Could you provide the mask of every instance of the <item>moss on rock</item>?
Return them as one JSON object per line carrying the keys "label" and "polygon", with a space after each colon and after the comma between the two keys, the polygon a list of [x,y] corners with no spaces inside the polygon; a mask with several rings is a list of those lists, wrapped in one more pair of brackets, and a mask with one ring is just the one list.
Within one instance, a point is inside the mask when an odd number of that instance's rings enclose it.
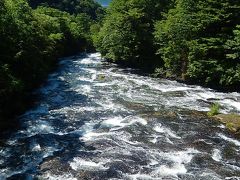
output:
{"label": "moss on rock", "polygon": [[240,115],[238,114],[217,114],[219,115],[215,115],[214,118],[215,118],[226,125],[227,129],[231,130],[230,131],[240,135]]}

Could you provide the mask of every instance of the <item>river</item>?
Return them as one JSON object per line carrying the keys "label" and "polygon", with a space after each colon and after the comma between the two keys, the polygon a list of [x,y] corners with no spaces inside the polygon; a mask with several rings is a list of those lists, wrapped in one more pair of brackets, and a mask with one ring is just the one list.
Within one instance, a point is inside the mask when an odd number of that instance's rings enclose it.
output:
{"label": "river", "polygon": [[240,112],[240,93],[223,93],[200,87],[187,85],[164,79],[157,79],[143,75],[138,70],[124,69],[101,59],[100,54],[96,53],[65,58],[60,60],[58,69],[50,75],[47,81],[40,89],[35,92],[40,98],[35,103],[34,107],[20,117],[21,126],[19,130],[13,133],[0,147],[0,179],[54,179],[58,180],[95,179],[103,180],[108,179],[175,180],[179,179],[188,180],[216,180],[220,179],[233,180],[240,179],[240,142],[227,132],[224,125],[207,117],[206,113],[209,109],[210,103],[217,102],[222,106],[221,113]]}

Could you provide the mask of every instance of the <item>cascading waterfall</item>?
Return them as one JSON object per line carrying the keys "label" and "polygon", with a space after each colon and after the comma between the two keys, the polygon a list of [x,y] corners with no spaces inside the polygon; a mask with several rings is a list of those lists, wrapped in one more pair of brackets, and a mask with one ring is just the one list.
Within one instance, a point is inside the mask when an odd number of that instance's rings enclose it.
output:
{"label": "cascading waterfall", "polygon": [[202,179],[226,179],[230,180],[240,179],[240,142],[228,133],[223,125],[208,118],[204,112],[209,111],[210,103],[217,102],[222,106],[221,113],[240,113],[240,93],[222,93],[197,86],[191,86],[163,79],[156,79],[142,75],[137,70],[129,69],[122,69],[116,65],[105,62],[100,58],[100,54],[96,53],[61,59],[59,70],[50,75],[46,84],[36,92],[40,97],[40,101],[36,102],[34,107],[19,118],[22,124],[21,128],[10,137],[0,148],[0,179],[31,179],[35,178],[44,179],[142,179],[166,179],[170,180],[181,179],[187,180]]}

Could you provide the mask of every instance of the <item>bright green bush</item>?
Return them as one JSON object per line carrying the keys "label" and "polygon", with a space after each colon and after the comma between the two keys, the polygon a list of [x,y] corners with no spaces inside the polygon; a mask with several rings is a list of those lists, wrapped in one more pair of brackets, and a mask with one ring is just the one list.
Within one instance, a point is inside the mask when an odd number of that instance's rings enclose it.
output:
{"label": "bright green bush", "polygon": [[210,110],[207,114],[209,115],[207,116],[212,116],[216,115],[220,113],[220,104],[216,103],[214,103],[213,105],[212,103]]}

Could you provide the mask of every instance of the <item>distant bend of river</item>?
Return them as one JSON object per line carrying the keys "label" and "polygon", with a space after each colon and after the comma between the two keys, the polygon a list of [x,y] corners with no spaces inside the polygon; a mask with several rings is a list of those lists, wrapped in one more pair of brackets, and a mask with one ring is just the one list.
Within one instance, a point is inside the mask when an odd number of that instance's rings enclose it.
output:
{"label": "distant bend of river", "polygon": [[40,98],[39,102],[35,102],[35,106],[19,118],[22,125],[18,131],[12,134],[0,148],[0,179],[54,179],[59,180],[96,179],[103,180],[107,179],[174,180],[216,180],[220,179],[233,180],[240,179],[240,141],[229,134],[223,125],[208,118],[205,112],[209,111],[210,103],[217,102],[222,105],[222,113],[240,113],[240,93],[222,93],[197,86],[191,86],[163,79],[156,79],[142,75],[137,70],[120,68],[116,65],[108,63],[101,59],[100,54],[96,53],[65,58],[60,61],[58,70],[49,76],[48,80],[40,89],[35,92]]}

